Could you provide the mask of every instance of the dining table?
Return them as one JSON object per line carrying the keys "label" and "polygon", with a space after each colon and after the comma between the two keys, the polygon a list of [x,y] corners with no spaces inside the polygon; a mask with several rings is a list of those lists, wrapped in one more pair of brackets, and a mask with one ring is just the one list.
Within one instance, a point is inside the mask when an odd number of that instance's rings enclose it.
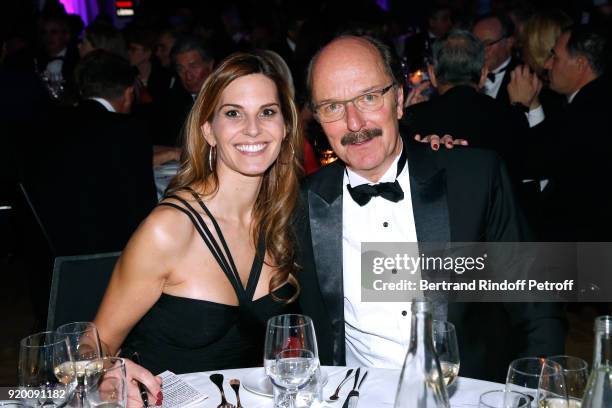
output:
{"label": "dining table", "polygon": [[[241,405],[245,408],[270,408],[274,406],[272,398],[254,393],[245,388],[245,381],[252,380],[253,375],[266,376],[262,367],[254,367],[207,372],[200,372],[180,375],[180,377],[196,389],[209,397],[196,405],[202,408],[216,408],[220,402],[220,394],[218,388],[210,381],[209,376],[214,373],[219,373],[223,375],[225,396],[231,404],[236,405],[236,397],[229,384],[229,380],[235,378],[241,381],[240,393]],[[401,370],[395,369],[369,368],[361,367],[361,373],[368,372],[368,376],[360,388],[360,396],[357,407],[362,408],[389,407],[393,406]],[[450,404],[451,408],[469,408],[478,407],[479,397],[482,393],[492,390],[503,389],[504,385],[492,382],[462,377],[458,377],[449,388]],[[327,379],[323,392],[324,400],[332,395],[350,367],[332,366],[322,366],[321,368]],[[341,408],[347,395],[352,388],[353,382],[349,380],[341,390],[339,399],[334,402],[324,402],[318,407]]]}

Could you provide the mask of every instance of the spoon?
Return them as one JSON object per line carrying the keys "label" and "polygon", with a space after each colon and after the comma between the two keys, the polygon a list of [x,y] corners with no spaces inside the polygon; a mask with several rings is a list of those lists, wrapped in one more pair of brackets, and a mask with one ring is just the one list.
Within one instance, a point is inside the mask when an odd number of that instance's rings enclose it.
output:
{"label": "spoon", "polygon": [[217,408],[235,408],[232,404],[228,403],[225,397],[223,387],[223,382],[224,378],[222,374],[212,374],[209,378],[218,388],[220,392],[221,396],[221,401]]}
{"label": "spoon", "polygon": [[231,387],[234,391],[236,395],[237,402],[236,404],[236,408],[243,408],[241,404],[239,394],[240,384],[241,384],[239,379],[230,379],[229,383]]}
{"label": "spoon", "polygon": [[339,399],[339,393],[342,387],[348,380],[353,371],[353,369],[349,369],[346,374],[344,378],[340,383],[335,391],[335,393],[328,398],[328,401],[335,401]]}

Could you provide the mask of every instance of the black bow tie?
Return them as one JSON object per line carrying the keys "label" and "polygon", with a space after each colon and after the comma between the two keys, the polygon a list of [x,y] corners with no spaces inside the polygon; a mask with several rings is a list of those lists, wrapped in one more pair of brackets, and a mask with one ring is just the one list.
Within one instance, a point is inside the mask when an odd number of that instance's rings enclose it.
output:
{"label": "black bow tie", "polygon": [[495,82],[496,76],[498,74],[505,72],[507,67],[505,67],[495,72],[489,72],[487,75],[487,79],[491,82]]}
{"label": "black bow tie", "polygon": [[[397,179],[393,182],[385,182],[372,185],[368,184],[364,184],[354,187],[347,185],[348,191],[352,198],[358,205],[363,206],[367,204],[373,197],[379,196],[393,202],[400,202],[404,197],[404,193]],[[397,177],[401,173],[406,163],[406,155],[405,148],[404,146],[397,165]]]}

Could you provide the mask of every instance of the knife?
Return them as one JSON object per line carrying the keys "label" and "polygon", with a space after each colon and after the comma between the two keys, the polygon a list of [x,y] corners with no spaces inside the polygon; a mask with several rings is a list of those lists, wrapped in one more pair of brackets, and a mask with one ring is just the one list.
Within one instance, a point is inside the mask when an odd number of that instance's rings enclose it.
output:
{"label": "knife", "polygon": [[360,393],[359,392],[360,388],[369,373],[366,371],[360,381],[358,382],[359,373],[360,369],[358,367],[355,379],[354,387],[349,393],[342,407],[343,408],[355,408],[357,405]]}

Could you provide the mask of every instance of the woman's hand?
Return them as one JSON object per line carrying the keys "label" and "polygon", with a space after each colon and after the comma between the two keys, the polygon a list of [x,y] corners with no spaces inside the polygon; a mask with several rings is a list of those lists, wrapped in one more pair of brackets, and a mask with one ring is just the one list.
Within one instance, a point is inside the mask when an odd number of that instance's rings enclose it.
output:
{"label": "woman's hand", "polygon": [[423,143],[430,143],[432,150],[437,151],[442,143],[447,149],[452,149],[455,145],[468,146],[468,141],[464,139],[453,139],[452,135],[446,134],[441,138],[437,135],[434,134],[423,137],[418,134],[413,138],[417,141]]}
{"label": "woman's hand", "polygon": [[154,376],[146,369],[128,359],[124,359],[126,367],[128,391],[128,408],[143,408],[143,402],[138,385],[139,382],[143,384],[147,389],[149,406],[162,406],[163,396],[161,389],[161,378]]}

